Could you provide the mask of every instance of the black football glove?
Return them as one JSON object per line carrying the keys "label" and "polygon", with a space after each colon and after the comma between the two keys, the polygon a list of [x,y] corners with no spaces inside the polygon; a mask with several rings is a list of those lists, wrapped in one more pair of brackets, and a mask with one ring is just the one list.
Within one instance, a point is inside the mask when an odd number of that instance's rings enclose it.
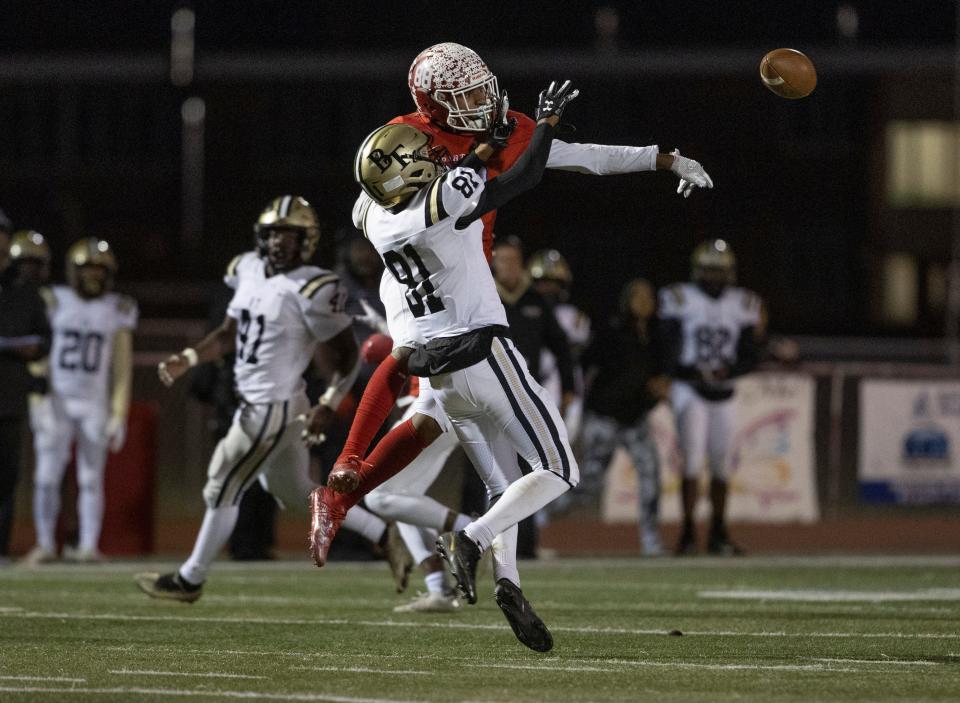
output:
{"label": "black football glove", "polygon": [[499,150],[506,147],[517,124],[517,119],[508,117],[509,101],[507,93],[503,91],[496,101],[485,143],[495,150]]}
{"label": "black football glove", "polygon": [[571,89],[571,83],[568,79],[557,89],[556,82],[552,82],[547,88],[540,93],[538,104],[535,114],[536,121],[552,116],[562,117],[562,114],[568,103],[575,99],[579,94],[579,89]]}

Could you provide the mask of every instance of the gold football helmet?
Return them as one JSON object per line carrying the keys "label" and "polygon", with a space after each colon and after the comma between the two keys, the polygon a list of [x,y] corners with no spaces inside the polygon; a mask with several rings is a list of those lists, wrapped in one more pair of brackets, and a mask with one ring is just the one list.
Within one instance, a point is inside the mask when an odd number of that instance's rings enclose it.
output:
{"label": "gold football helmet", "polygon": [[695,248],[691,258],[693,280],[699,283],[722,287],[728,285],[734,285],[736,278],[736,258],[729,244],[724,239],[712,239],[702,243]]}
{"label": "gold football helmet", "polygon": [[[113,277],[117,270],[117,264],[115,256],[107,241],[93,237],[89,237],[79,240],[68,249],[66,257],[66,274],[68,283],[81,295],[87,297],[97,297],[112,287]],[[104,274],[95,273],[89,274],[83,273],[88,267],[102,267]]]}
{"label": "gold football helmet", "polygon": [[354,167],[354,179],[372,199],[384,208],[393,208],[405,202],[424,186],[430,183],[442,173],[441,167],[428,156],[430,137],[414,127],[404,124],[388,124],[377,129],[366,138],[357,152]]}
{"label": "gold football helmet", "polygon": [[10,254],[11,260],[36,259],[48,264],[51,257],[50,247],[41,233],[31,230],[20,230],[13,234],[10,247]]}
{"label": "gold football helmet", "polygon": [[539,250],[531,255],[528,264],[529,274],[534,281],[543,280],[556,281],[565,286],[571,286],[573,278],[571,270],[567,261],[560,252],[554,249]]}
{"label": "gold football helmet", "polygon": [[254,227],[261,255],[264,253],[265,240],[270,230],[288,228],[302,231],[301,260],[305,263],[311,260],[319,243],[320,235],[319,220],[315,210],[302,196],[284,195],[272,200],[261,213]]}

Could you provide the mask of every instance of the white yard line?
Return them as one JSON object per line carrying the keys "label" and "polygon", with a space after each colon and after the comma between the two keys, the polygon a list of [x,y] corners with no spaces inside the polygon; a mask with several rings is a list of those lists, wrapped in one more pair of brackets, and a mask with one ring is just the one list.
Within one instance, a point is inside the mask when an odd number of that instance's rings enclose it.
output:
{"label": "white yard line", "polygon": [[868,602],[872,603],[891,602],[940,601],[960,601],[960,588],[935,588],[910,591],[863,591],[818,589],[768,590],[704,590],[697,593],[698,597],[707,599],[758,600],[777,601],[830,603],[845,602]]}
{"label": "white yard line", "polygon": [[118,675],[170,676],[178,676],[196,678],[217,678],[240,679],[266,679],[266,676],[234,674],[215,672],[186,672],[166,671],[144,670],[130,670],[122,669],[120,670],[109,670],[108,673]]}
{"label": "white yard line", "polygon": [[83,678],[55,677],[31,676],[17,675],[0,675],[0,680],[7,681],[27,681],[50,682],[81,683],[85,683],[87,679]]}
{"label": "white yard line", "polygon": [[[336,619],[216,617],[156,616],[108,614],[17,612],[13,613],[0,613],[0,618],[79,620],[133,622],[175,622],[231,624],[297,625],[389,627],[418,629],[425,628],[459,630],[508,630],[505,624],[477,624],[453,622],[394,621],[386,620],[377,621]],[[880,639],[960,639],[960,633],[910,633],[896,632],[874,633],[846,632],[795,632],[773,631],[685,630],[683,634],[691,636],[780,638],[857,638]],[[661,628],[570,627],[559,626],[550,628],[555,632],[568,632],[582,634],[666,635],[667,629]]]}
{"label": "white yard line", "polygon": [[290,668],[293,670],[327,672],[366,673],[372,673],[388,675],[433,675],[437,673],[432,671],[408,670],[395,670],[360,667],[315,666],[295,666]]}
{"label": "white yard line", "polygon": [[21,693],[49,693],[63,696],[67,694],[80,695],[93,695],[104,694],[134,696],[159,696],[224,698],[308,702],[351,703],[409,703],[392,699],[372,698],[363,698],[321,694],[284,692],[234,691],[207,689],[171,689],[136,687],[96,688],[53,688],[31,687],[8,687],[0,686],[0,692]]}
{"label": "white yard line", "polygon": [[924,661],[918,660],[897,660],[887,659],[881,660],[859,659],[837,658],[812,658],[813,661],[836,663],[865,664],[887,666],[887,665],[906,666],[940,666],[939,662]]}
{"label": "white yard line", "polygon": [[[660,668],[722,670],[772,670],[795,671],[836,672],[853,672],[858,670],[853,668],[840,668],[825,666],[821,664],[794,665],[790,664],[734,664],[682,662],[667,662],[638,660],[621,663],[629,664],[631,668],[653,667]],[[469,668],[534,670],[539,671],[582,672],[586,671],[599,672],[622,673],[628,668],[618,667],[558,666],[542,665],[494,664],[474,663],[465,665]]]}

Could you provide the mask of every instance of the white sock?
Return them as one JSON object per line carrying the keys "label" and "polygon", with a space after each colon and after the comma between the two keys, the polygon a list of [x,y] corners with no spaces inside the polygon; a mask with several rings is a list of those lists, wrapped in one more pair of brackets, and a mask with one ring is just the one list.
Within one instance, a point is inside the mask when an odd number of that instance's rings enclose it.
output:
{"label": "white sock", "polygon": [[548,470],[536,470],[511,483],[496,503],[487,512],[464,529],[465,533],[483,550],[490,546],[495,536],[537,511],[568,490],[570,486],[559,476]]}
{"label": "white sock", "polygon": [[398,521],[397,528],[415,564],[419,564],[435,554],[435,545],[438,534],[436,530],[411,525]]}
{"label": "white sock", "polygon": [[453,526],[453,531],[459,531],[464,529],[472,521],[470,517],[464,514],[459,513],[455,519]]}
{"label": "white sock", "polygon": [[215,508],[207,507],[201,528],[196,540],[192,554],[179,570],[180,575],[190,583],[199,585],[205,581],[210,566],[228,540],[235,526],[239,510],[239,506],[232,505]]}
{"label": "white sock", "polygon": [[104,492],[102,482],[91,485],[82,485],[78,487],[78,502],[77,506],[79,526],[79,535],[78,546],[80,550],[93,552],[97,551],[102,524],[104,508]]}
{"label": "white sock", "polygon": [[371,513],[361,506],[356,505],[348,511],[342,525],[344,527],[358,533],[372,542],[378,543],[386,529],[386,524],[382,519]]}
{"label": "white sock", "polygon": [[496,536],[492,543],[493,570],[495,583],[504,577],[517,586],[520,587],[520,579],[516,559],[516,550],[518,535],[518,526],[514,525]]}
{"label": "white sock", "polygon": [[386,519],[441,530],[444,525],[449,509],[429,496],[394,493],[374,493],[367,497],[366,505],[378,515]]}
{"label": "white sock", "polygon": [[34,489],[33,502],[33,511],[37,545],[52,552],[55,551],[55,527],[60,508],[60,486],[36,484]]}
{"label": "white sock", "polygon": [[440,571],[428,573],[424,579],[426,587],[429,593],[443,593],[444,589],[444,573],[442,569]]}

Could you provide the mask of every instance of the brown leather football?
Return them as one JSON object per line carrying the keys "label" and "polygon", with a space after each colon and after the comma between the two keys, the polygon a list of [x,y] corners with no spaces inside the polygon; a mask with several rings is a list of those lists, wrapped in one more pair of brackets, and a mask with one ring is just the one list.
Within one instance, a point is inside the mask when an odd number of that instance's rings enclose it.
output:
{"label": "brown leather football", "polygon": [[817,81],[816,71],[810,59],[800,51],[788,48],[779,48],[767,53],[760,62],[760,76],[763,83],[766,87],[779,96],[791,99],[803,98],[810,94],[816,87]]}

